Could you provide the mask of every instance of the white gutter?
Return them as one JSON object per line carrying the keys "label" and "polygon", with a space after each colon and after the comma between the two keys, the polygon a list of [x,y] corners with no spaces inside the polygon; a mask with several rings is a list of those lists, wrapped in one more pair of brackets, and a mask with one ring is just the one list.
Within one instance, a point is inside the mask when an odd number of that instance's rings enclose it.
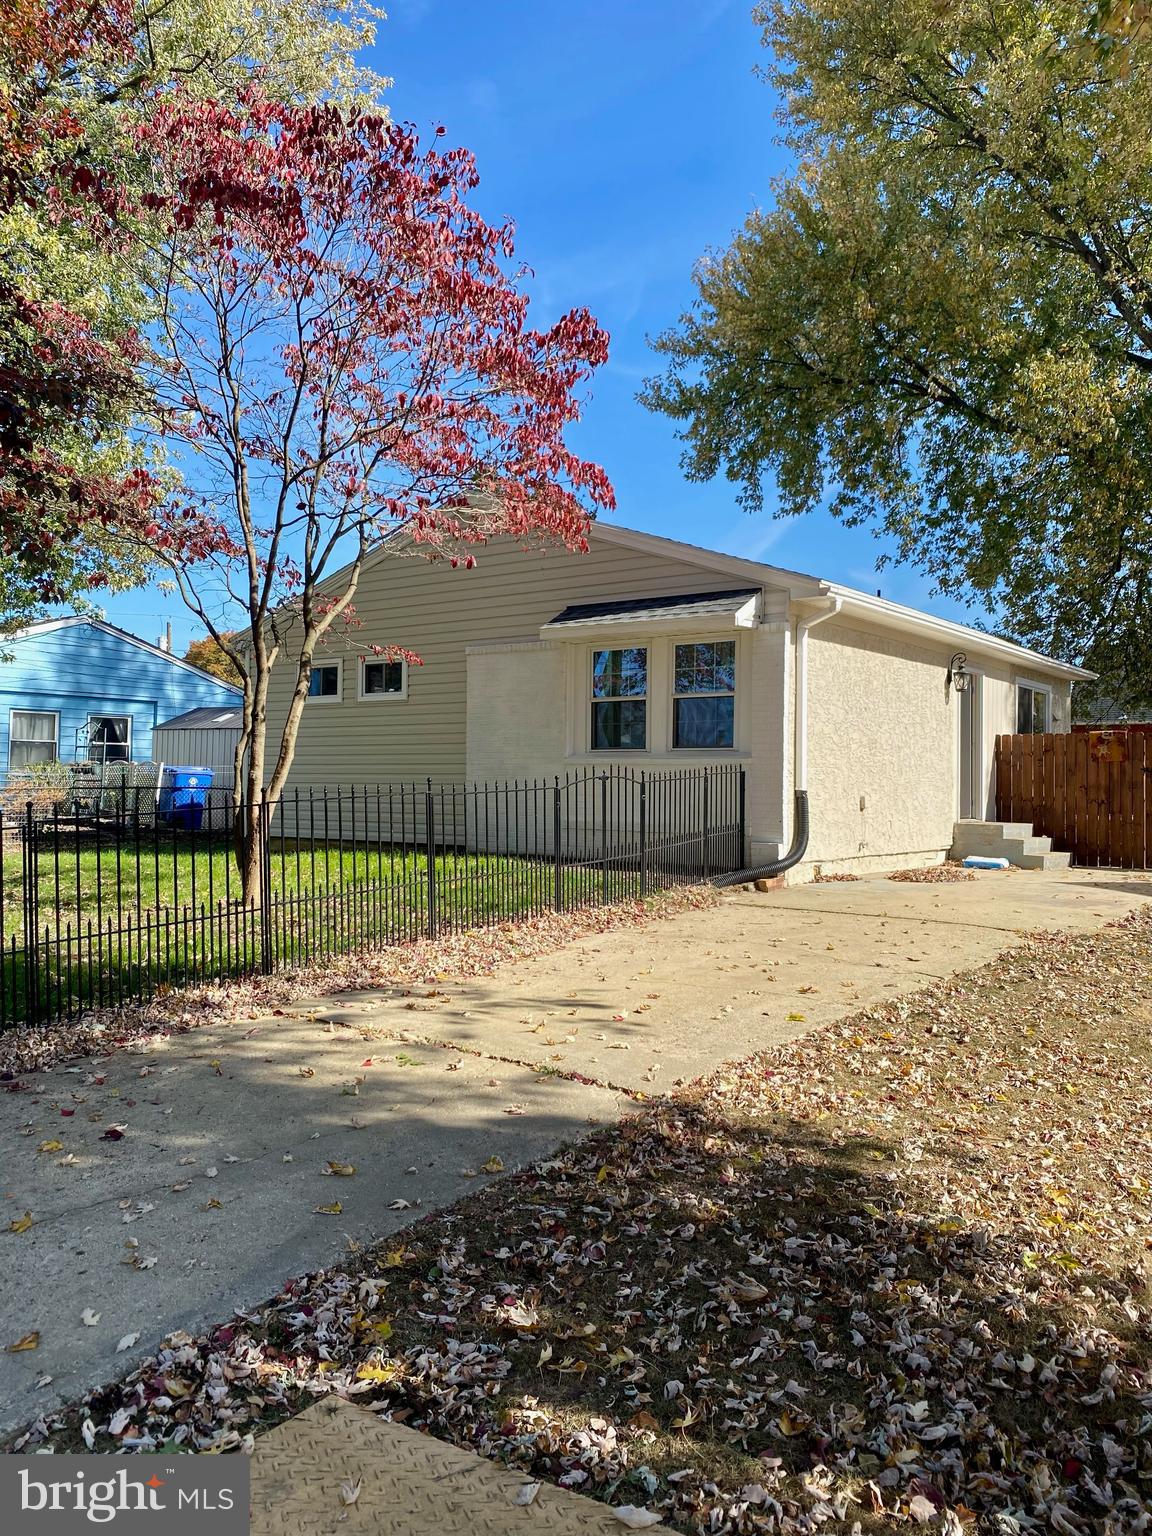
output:
{"label": "white gutter", "polygon": [[833,595],[829,600],[829,608],[796,621],[795,700],[794,721],[794,791],[807,791],[808,746],[808,702],[807,667],[808,655],[807,638],[810,629],[839,613],[842,607],[842,597]]}

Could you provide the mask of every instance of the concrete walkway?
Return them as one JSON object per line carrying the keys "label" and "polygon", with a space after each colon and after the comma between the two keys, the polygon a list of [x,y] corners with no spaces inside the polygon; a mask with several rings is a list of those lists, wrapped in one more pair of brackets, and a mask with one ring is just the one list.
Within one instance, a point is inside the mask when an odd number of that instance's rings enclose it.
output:
{"label": "concrete walkway", "polygon": [[272,1295],[288,1279],[477,1189],[501,1170],[543,1157],[559,1143],[628,1111],[636,1094],[660,1094],[729,1060],[995,956],[1030,929],[1096,929],[1152,897],[1152,883],[1113,871],[989,875],[958,885],[906,885],[880,880],[798,887],[766,895],[735,893],[713,908],[581,940],[549,956],[508,965],[496,977],[400,992],[306,1000],[275,1016],[200,1030],[153,1047],[25,1078],[23,1091],[0,1095],[1,1228],[31,1212],[29,1230],[0,1233],[1,1348],[37,1331],[38,1349],[0,1354],[0,1431],[16,1428],[59,1399],[69,1399],[127,1369],[176,1327],[196,1329]]}

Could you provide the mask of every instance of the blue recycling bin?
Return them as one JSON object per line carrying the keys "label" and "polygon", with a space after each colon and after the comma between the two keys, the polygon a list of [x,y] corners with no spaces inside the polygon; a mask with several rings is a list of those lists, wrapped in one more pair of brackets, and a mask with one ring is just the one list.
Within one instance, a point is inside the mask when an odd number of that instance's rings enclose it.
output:
{"label": "blue recycling bin", "polygon": [[159,815],[173,826],[184,830],[197,831],[202,827],[205,807],[214,776],[213,770],[203,767],[174,767],[166,771],[166,781],[161,788],[158,804]]}

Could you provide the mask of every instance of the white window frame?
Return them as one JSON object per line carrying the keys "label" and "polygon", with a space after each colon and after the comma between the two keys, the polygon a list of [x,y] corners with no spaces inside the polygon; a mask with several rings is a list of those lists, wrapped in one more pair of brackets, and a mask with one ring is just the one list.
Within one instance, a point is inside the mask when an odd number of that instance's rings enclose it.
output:
{"label": "white window frame", "polygon": [[1053,706],[1054,698],[1052,686],[1023,677],[1016,678],[1014,702],[1015,708],[1014,733],[1019,734],[1018,724],[1019,718],[1019,697],[1022,690],[1026,689],[1033,693],[1043,694],[1046,698],[1046,728],[1044,733],[1033,732],[1030,734],[1045,734],[1053,732]]}
{"label": "white window frame", "polygon": [[[359,658],[358,673],[358,690],[357,697],[360,702],[401,701],[408,699],[408,689],[409,671],[408,662],[402,658],[394,658],[390,660],[384,657],[364,656]],[[402,670],[402,685],[400,690],[391,692],[383,691],[370,693],[365,690],[365,672],[367,667],[375,665],[399,665]]]}
{"label": "white window frame", "polygon": [[[668,656],[671,669],[671,684],[668,727],[668,750],[677,753],[729,753],[735,750],[738,727],[739,661],[739,647],[734,634],[708,638],[671,638]],[[732,741],[727,746],[695,747],[677,745],[675,738],[676,700],[686,699],[714,698],[731,698],[733,702]],[[716,645],[732,644],[733,688],[729,691],[679,693],[676,688],[676,649],[680,646]]]}
{"label": "white window frame", "polygon": [[[675,765],[701,761],[722,762],[750,760],[752,732],[751,705],[759,665],[751,631],[712,630],[693,627],[642,635],[607,631],[601,636],[563,643],[566,711],[565,758],[568,762],[594,763],[611,759]],[[674,645],[732,639],[736,641],[736,671],[737,679],[733,746],[721,748],[673,748]],[[595,651],[630,647],[648,650],[648,682],[645,749],[592,748],[592,656]]]}
{"label": "white window frame", "polygon": [[12,708],[9,712],[8,763],[8,772],[26,772],[27,768],[13,768],[11,760],[12,756],[13,728],[15,717],[19,715],[35,715],[52,716],[55,724],[54,755],[51,762],[60,762],[60,711],[44,709],[25,709]]}
{"label": "white window frame", "polygon": [[127,740],[127,757],[110,759],[89,757],[87,761],[104,762],[110,761],[117,762],[133,762],[133,718],[131,714],[125,711],[97,711],[91,712],[87,715],[88,735],[87,751],[91,752],[91,729],[93,721],[107,719],[126,720],[128,725]]}
{"label": "white window frame", "polygon": [[[599,760],[616,754],[629,758],[650,754],[652,750],[653,644],[646,638],[643,642],[610,641],[591,645],[586,652],[587,701],[585,735],[587,752]],[[595,695],[595,657],[598,652],[641,650],[645,653],[645,695],[599,696]],[[637,702],[642,696],[644,705],[644,747],[596,747],[593,725],[595,706],[604,704]]]}
{"label": "white window frame", "polygon": [[309,705],[335,705],[343,703],[344,691],[343,657],[313,662],[312,675],[323,668],[336,667],[338,675],[337,691],[334,695],[307,695],[305,702]]}

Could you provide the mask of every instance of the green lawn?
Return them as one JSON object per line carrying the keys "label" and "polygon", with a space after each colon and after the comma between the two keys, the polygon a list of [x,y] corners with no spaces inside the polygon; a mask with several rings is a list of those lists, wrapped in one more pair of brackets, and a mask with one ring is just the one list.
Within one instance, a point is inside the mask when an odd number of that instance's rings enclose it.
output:
{"label": "green lawn", "polygon": [[[231,845],[223,838],[174,839],[96,848],[92,843],[41,850],[37,862],[39,931],[62,932],[120,921],[120,914],[138,919],[159,913],[208,910],[241,901],[241,889]],[[337,895],[348,887],[374,887],[409,896],[418,908],[426,906],[429,873],[426,853],[382,848],[300,844],[272,839],[270,892],[282,901]],[[555,897],[555,872],[551,859],[445,852],[432,862],[437,905],[454,918],[514,915],[526,906],[551,905]],[[8,848],[3,855],[3,932],[6,939],[23,934],[25,920],[23,859],[20,850]],[[562,893],[570,901],[599,892],[605,876],[599,868],[562,869]],[[609,894],[621,894],[636,881],[635,871],[607,870]]]}
{"label": "green lawn", "polygon": [[[152,990],[258,969],[265,964],[277,969],[336,954],[530,915],[556,906],[556,869],[551,859],[444,852],[429,863],[426,853],[388,847],[272,839],[270,895],[263,912],[243,903],[232,847],[225,837],[165,835],[119,844],[64,839],[40,849],[37,860],[37,966],[28,967],[23,856],[19,847],[4,850],[0,928],[3,944],[0,1026],[34,1015],[48,1017],[149,995]],[[639,894],[636,868],[562,867],[559,902],[566,908]]]}

